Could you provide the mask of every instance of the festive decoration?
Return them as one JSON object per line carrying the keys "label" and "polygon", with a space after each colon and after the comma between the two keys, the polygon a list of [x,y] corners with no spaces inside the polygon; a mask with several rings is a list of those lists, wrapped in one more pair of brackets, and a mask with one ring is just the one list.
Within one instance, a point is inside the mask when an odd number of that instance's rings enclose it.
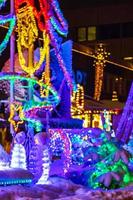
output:
{"label": "festive decoration", "polygon": [[42,149],[39,143],[38,145],[36,142],[36,140],[32,147],[29,153],[29,162],[28,169],[34,176],[34,180],[36,183],[41,176],[42,174],[42,162],[41,157],[43,156],[42,153]]}
{"label": "festive decoration", "polygon": [[117,92],[115,91],[113,91],[112,97],[112,101],[118,101],[118,99]]}
{"label": "festive decoration", "polygon": [[0,16],[0,24],[4,24],[9,23],[9,25],[10,23],[9,28],[5,37],[4,38],[4,39],[0,45],[0,54],[3,52],[7,45],[9,41],[11,35],[13,31],[15,24],[15,16],[14,16],[11,14],[10,14],[6,16]]}
{"label": "festive decoration", "polygon": [[48,180],[49,176],[50,164],[49,152],[48,147],[44,147],[43,151],[42,164],[43,170],[42,168],[43,171],[41,176],[37,183],[38,184],[46,184]]}
{"label": "festive decoration", "polygon": [[[33,56],[33,49],[34,51],[33,45],[36,40],[38,36],[38,32],[35,20],[34,18],[33,9],[31,6],[27,6],[27,5],[17,10],[17,23],[18,29],[17,27],[18,33],[18,38],[17,42],[19,57],[19,59],[22,69],[26,72],[31,76],[35,71],[39,69],[41,65],[44,60],[46,52],[44,51],[46,50],[45,43],[46,41],[46,47],[47,45],[47,40],[45,37],[45,32],[43,35],[43,41],[44,45],[43,48],[40,48],[40,59],[38,63],[34,64],[33,61],[34,57]],[[24,48],[28,49],[29,58],[28,62],[28,66],[26,66],[25,58],[24,57],[22,52],[22,48]]]}
{"label": "festive decoration", "polygon": [[110,54],[105,51],[105,49],[102,44],[99,44],[96,49],[96,50],[95,54],[96,58],[94,62],[95,70],[95,85],[94,100],[95,98],[98,102],[100,99],[101,91],[102,87],[103,79],[104,68],[106,63],[106,60],[107,58]]}
{"label": "festive decoration", "polygon": [[[17,131],[19,125],[22,124],[23,124],[24,120],[23,122],[24,116],[23,109],[21,105],[17,103],[14,102],[14,104],[11,104],[10,107],[10,115],[8,120],[13,126],[15,131]],[[18,115],[17,117],[17,113],[18,111]]]}
{"label": "festive decoration", "polygon": [[111,130],[112,125],[111,120],[111,116],[107,110],[104,110],[103,113],[104,118],[104,122],[103,127],[105,131],[110,132]]}
{"label": "festive decoration", "polygon": [[26,162],[26,153],[24,148],[22,144],[20,144],[16,143],[13,148],[12,153],[11,162],[10,167],[12,168],[16,168],[27,169]]}
{"label": "festive decoration", "polygon": [[[62,140],[63,144],[63,148],[64,158],[65,156],[64,161],[64,168],[63,170],[65,174],[68,170],[71,164],[71,142],[66,131],[59,129],[50,129],[49,131],[51,138],[51,140],[57,140],[55,139],[60,138]],[[53,146],[55,143],[56,142],[53,142]]]}
{"label": "festive decoration", "polygon": [[76,91],[74,91],[72,92],[71,101],[72,102],[71,107],[71,114],[73,118],[77,118],[82,119],[82,115],[84,118],[84,90],[83,86],[82,86],[78,84],[77,83]]}
{"label": "festive decoration", "polygon": [[132,83],[129,93],[124,109],[120,120],[116,131],[116,136],[118,139],[119,140],[125,143],[128,142],[129,138],[133,131],[133,83]]}

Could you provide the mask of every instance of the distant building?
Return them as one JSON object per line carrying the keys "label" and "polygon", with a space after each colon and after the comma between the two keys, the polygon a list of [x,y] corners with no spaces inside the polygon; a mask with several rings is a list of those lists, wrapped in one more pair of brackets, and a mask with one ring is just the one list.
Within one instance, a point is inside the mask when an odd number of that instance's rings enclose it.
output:
{"label": "distant building", "polygon": [[126,3],[129,1],[125,3],[117,4],[116,3],[99,5],[95,6],[91,6],[84,8],[74,9],[65,11],[65,16],[68,20],[70,29],[69,32],[69,38],[74,41],[73,52],[73,68],[75,76],[76,82],[85,85],[85,94],[88,95],[93,96],[94,92],[94,87],[95,69],[93,66],[94,59],[93,57],[94,51],[96,44],[101,43],[106,47],[107,51],[111,53],[109,60],[106,64],[104,71],[104,78],[101,99],[111,99],[112,97],[113,91],[116,91],[118,96],[118,100],[122,101],[126,100],[131,83],[133,79],[133,16],[132,12],[133,6],[133,2]]}

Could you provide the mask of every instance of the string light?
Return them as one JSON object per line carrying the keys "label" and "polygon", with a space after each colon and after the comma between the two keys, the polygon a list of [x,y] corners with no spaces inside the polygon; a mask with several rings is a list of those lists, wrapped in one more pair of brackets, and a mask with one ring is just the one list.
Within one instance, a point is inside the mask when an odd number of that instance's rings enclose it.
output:
{"label": "string light", "polygon": [[71,101],[72,99],[71,109],[71,113],[72,117],[74,117],[75,119],[75,115],[77,119],[77,115],[79,116],[78,118],[82,119],[82,116],[84,116],[84,90],[83,86],[82,86],[79,84],[77,84],[77,91],[73,91],[72,94]]}
{"label": "string light", "polygon": [[51,140],[55,140],[59,137],[63,142],[63,148],[64,152],[63,152],[65,157],[64,162],[64,168],[63,166],[64,170],[64,172],[65,174],[68,170],[71,164],[71,150],[72,152],[71,146],[71,142],[69,136],[68,137],[67,132],[66,130],[58,129],[50,129],[49,132],[51,136]]}
{"label": "string light", "polygon": [[[49,48],[50,43],[49,45],[50,42],[48,34],[46,35],[47,43],[45,48],[46,50],[46,59],[45,70],[42,74],[42,77],[40,81],[38,82],[43,83],[44,83],[49,87],[51,86],[50,79],[50,46]],[[48,97],[49,93],[49,90],[44,91],[42,87],[40,87],[40,93],[41,97]]]}

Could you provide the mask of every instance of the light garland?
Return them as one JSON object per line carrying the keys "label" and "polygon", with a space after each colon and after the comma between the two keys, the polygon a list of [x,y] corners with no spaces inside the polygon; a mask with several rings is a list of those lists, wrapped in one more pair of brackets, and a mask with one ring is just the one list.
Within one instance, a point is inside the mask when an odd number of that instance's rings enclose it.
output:
{"label": "light garland", "polygon": [[[26,81],[30,83],[34,86],[35,85],[37,85],[43,88],[43,90],[49,91],[49,96],[45,98],[42,99],[42,102],[39,102],[31,101],[31,104],[29,101],[26,105],[25,103],[25,108],[26,110],[38,108],[49,107],[51,106],[52,108],[58,105],[60,101],[60,99],[57,92],[56,92],[54,88],[43,83],[41,83],[38,81],[34,79],[26,77],[21,76],[16,74],[15,76],[13,73],[13,75],[9,73],[10,74],[4,73],[0,73],[0,80],[5,80],[16,81],[14,80]],[[30,104],[30,108],[29,106]]]}
{"label": "light garland", "polygon": [[64,17],[63,16],[63,15],[60,9],[59,4],[57,0],[52,0],[51,2],[54,12],[55,12],[58,19],[57,19],[53,16],[51,16],[50,21],[51,19],[51,23],[56,31],[61,35],[66,36],[68,32],[68,25]]}
{"label": "light garland", "polygon": [[[46,50],[46,54],[45,52],[46,56],[46,59],[45,70],[42,74],[42,77],[40,81],[38,82],[43,83],[44,83],[49,87],[51,86],[50,79],[50,46],[49,48],[50,43],[49,45],[50,42],[48,34],[46,36],[47,43],[45,48]],[[48,97],[49,93],[49,92],[48,90],[44,91],[44,90],[41,86],[40,89],[40,94],[42,98],[44,97]]]}
{"label": "light garland", "polygon": [[9,25],[10,23],[9,28],[4,38],[4,39],[0,45],[0,54],[3,52],[7,45],[9,41],[11,35],[13,31],[15,24],[15,20],[16,22],[15,17],[15,16],[10,14],[6,16],[0,16],[0,24],[2,24],[9,23]]}
{"label": "light garland", "polygon": [[105,51],[105,49],[104,49],[102,44],[101,44],[97,47],[95,55],[96,56],[96,60],[94,61],[95,71],[95,84],[94,99],[96,99],[98,101],[100,100],[101,90],[102,90],[103,76],[104,69],[106,61],[106,59],[110,54]]}
{"label": "light garland", "polygon": [[38,31],[34,15],[33,10],[34,9],[30,6],[27,6],[27,5],[17,10],[16,14],[17,20],[17,26],[18,36],[18,40],[21,45],[26,48],[29,48],[35,41],[38,36]]}
{"label": "light garland", "polygon": [[18,42],[18,46],[19,60],[20,64],[23,70],[29,74],[31,76],[39,69],[43,62],[45,58],[46,54],[47,47],[46,49],[46,47],[48,43],[48,41],[45,37],[45,33],[43,33],[43,44],[44,44],[42,48],[40,48],[40,57],[39,61],[34,64],[32,65],[34,66],[26,66],[26,62],[22,52],[22,48],[20,44]]}
{"label": "light garland", "polygon": [[[19,61],[21,66],[23,70],[29,74],[30,76],[38,69],[39,69],[44,59],[43,53],[44,53],[41,48],[40,53],[40,60],[38,64],[35,65],[37,66],[33,66],[33,46],[38,36],[38,30],[36,24],[36,23],[33,12],[33,8],[30,6],[27,5],[17,10],[17,24],[18,38],[17,42]],[[22,52],[22,48],[23,50],[24,48],[28,49],[29,56],[28,65],[29,66],[26,66],[26,62]]]}

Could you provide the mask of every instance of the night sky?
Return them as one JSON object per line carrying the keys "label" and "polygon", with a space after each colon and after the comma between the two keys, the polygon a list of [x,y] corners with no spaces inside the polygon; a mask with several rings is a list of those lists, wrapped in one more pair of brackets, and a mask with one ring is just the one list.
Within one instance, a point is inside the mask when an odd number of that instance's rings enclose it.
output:
{"label": "night sky", "polygon": [[88,6],[86,7],[93,6],[106,4],[110,4],[114,3],[112,4],[116,3],[114,4],[125,3],[132,2],[133,0],[59,0],[59,2],[62,8],[69,9],[73,9],[85,7]]}

